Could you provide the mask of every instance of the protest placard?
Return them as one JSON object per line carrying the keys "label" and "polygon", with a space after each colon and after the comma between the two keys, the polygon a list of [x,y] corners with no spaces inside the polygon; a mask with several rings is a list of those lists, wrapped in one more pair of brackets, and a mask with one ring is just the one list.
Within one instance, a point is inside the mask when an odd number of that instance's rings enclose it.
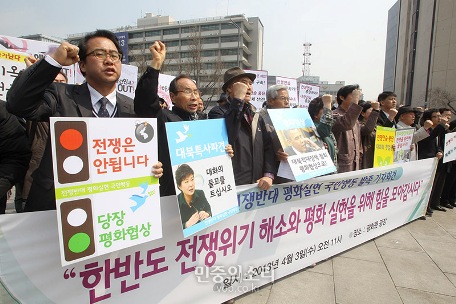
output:
{"label": "protest placard", "polygon": [[320,88],[317,86],[315,86],[307,84],[300,83],[299,90],[299,107],[301,108],[305,108],[307,109],[310,102],[311,101],[315,98],[319,96],[319,92]]}
{"label": "protest placard", "polygon": [[262,108],[263,104],[266,100],[266,92],[268,87],[267,82],[268,73],[267,71],[257,70],[243,70],[247,73],[251,73],[256,75],[255,81],[253,82],[252,89],[252,93],[250,101],[251,104],[258,110]]}
{"label": "protest placard", "polygon": [[212,119],[208,120],[173,122],[166,123],[166,129],[171,160],[181,220],[180,224],[186,237],[217,223],[239,212],[234,178],[231,160],[225,150],[228,140],[224,119]]}
{"label": "protest placard", "polygon": [[60,118],[50,117],[54,179],[61,258],[62,265],[66,265],[156,239],[161,238],[162,234],[158,179],[150,175],[152,166],[157,160],[157,146],[156,119],[120,118],[105,119],[89,118]]}
{"label": "protest placard", "polygon": [[376,126],[376,135],[374,155],[374,162],[373,167],[379,167],[389,165],[393,163],[394,159],[394,153],[393,146],[395,142],[395,138],[396,128],[389,128],[380,126]]}
{"label": "protest placard", "polygon": [[322,142],[317,136],[315,132],[315,127],[307,109],[300,108],[298,109],[269,109],[268,112],[275,128],[284,152],[288,154],[288,162],[283,161],[280,163],[278,175],[292,180],[301,181],[313,177],[330,173],[337,170]]}
{"label": "protest placard", "polygon": [[395,138],[394,163],[410,162],[411,158],[411,149],[413,138],[414,133],[416,129],[414,128],[404,128],[396,130]]}

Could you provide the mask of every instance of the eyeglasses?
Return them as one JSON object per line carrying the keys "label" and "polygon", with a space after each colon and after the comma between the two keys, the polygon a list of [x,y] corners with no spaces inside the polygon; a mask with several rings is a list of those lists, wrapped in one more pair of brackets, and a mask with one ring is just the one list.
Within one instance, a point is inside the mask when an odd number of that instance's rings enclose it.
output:
{"label": "eyeglasses", "polygon": [[186,88],[188,89],[183,90],[179,90],[176,92],[181,92],[187,95],[187,96],[191,96],[192,94],[192,92],[195,97],[200,96],[200,92],[197,90],[193,90]]}
{"label": "eyeglasses", "polygon": [[282,96],[278,97],[277,97],[273,99],[278,99],[282,101],[290,101],[290,98],[289,97]]}
{"label": "eyeglasses", "polygon": [[113,62],[116,62],[122,59],[122,54],[116,51],[111,51],[113,50],[107,51],[103,49],[95,49],[95,50],[91,52],[86,54],[86,56],[94,55],[97,59],[104,60],[106,60],[108,56],[110,57]]}

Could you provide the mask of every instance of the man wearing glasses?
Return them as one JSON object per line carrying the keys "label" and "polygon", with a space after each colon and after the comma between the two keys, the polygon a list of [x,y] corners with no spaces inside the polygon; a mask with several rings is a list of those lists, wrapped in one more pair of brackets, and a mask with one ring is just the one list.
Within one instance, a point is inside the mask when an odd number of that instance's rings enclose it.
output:
{"label": "man wearing glasses", "polygon": [[[77,47],[66,42],[62,42],[55,52],[25,70],[14,82],[7,96],[7,108],[9,112],[27,120],[38,121],[49,121],[50,116],[67,117],[136,117],[131,99],[116,92],[116,81],[120,78],[122,53],[117,38],[112,32],[104,30],[98,30],[85,36]],[[34,179],[24,211],[33,211],[55,209],[55,201],[50,140],[48,140],[42,160],[39,167],[33,174]],[[70,85],[53,82],[62,67],[71,65],[79,61],[79,67],[87,82],[81,85]],[[155,164],[158,168],[153,171],[156,177],[161,177],[161,165]]]}
{"label": "man wearing glasses", "polygon": [[[276,109],[289,108],[289,98],[288,87],[284,85],[272,85],[267,89],[266,94],[266,101],[263,105],[262,109],[258,113],[264,120],[267,132],[270,134],[273,146],[273,150],[276,154],[278,160],[276,163],[278,169],[279,163],[280,165],[280,160],[286,160],[288,155],[284,152],[281,146],[280,141],[274,127],[271,119],[268,112],[268,109]],[[277,176],[275,176],[274,183],[278,184],[287,182],[291,181],[291,180]]]}

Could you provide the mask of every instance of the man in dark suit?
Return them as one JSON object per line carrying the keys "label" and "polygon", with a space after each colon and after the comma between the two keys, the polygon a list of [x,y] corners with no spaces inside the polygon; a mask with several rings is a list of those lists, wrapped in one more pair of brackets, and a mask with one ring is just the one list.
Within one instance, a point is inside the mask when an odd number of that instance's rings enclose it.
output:
{"label": "man in dark suit", "polygon": [[[50,116],[67,117],[135,117],[132,99],[116,92],[116,81],[120,78],[122,52],[116,37],[112,32],[104,30],[98,30],[85,36],[77,47],[66,42],[62,43],[52,55],[48,55],[42,60],[28,68],[15,80],[7,96],[7,109],[12,113],[31,121],[49,121]],[[34,211],[56,209],[55,201],[52,164],[52,158],[50,141],[48,141],[40,166],[33,174],[34,179],[24,211]],[[79,61],[80,70],[87,80],[83,85],[70,85],[53,82],[62,67],[74,64]],[[159,167],[154,172],[155,176],[161,176],[159,164],[154,164]]]}
{"label": "man in dark suit", "polygon": [[379,116],[377,120],[377,125],[385,127],[396,127],[395,118],[398,112],[396,108],[396,99],[397,95],[393,92],[387,91],[383,91],[385,92],[380,93],[378,97],[378,101],[381,107]]}

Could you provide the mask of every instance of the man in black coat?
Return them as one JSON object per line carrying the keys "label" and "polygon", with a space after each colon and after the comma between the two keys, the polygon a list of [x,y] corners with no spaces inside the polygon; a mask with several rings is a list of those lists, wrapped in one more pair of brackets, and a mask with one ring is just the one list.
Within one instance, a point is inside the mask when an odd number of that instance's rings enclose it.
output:
{"label": "man in black coat", "polygon": [[[15,80],[7,96],[7,108],[11,113],[32,121],[49,121],[49,117],[55,116],[62,117],[136,117],[131,98],[120,94],[116,92],[116,83],[121,73],[121,66],[122,52],[116,36],[112,32],[104,30],[98,30],[87,35],[81,40],[78,46],[63,42],[52,55],[48,55],[42,60],[28,68]],[[25,207],[25,211],[34,211],[56,209],[55,200],[50,139],[47,144],[40,166],[33,174],[33,181]],[[71,65],[79,61],[79,67],[87,82],[81,85],[70,85],[59,83],[52,83],[63,66]],[[159,172],[155,171],[155,176],[160,176]],[[161,167],[157,170],[161,171]]]}
{"label": "man in black coat", "polygon": [[397,95],[393,92],[387,91],[383,91],[385,92],[380,93],[378,97],[378,101],[381,107],[379,116],[377,120],[377,125],[385,127],[396,127],[395,118],[398,112],[396,108],[396,99]]}
{"label": "man in black coat", "polygon": [[23,181],[27,169],[31,154],[25,129],[16,117],[10,114],[6,109],[6,102],[0,99],[0,214],[4,214],[6,206],[6,195],[15,183]]}
{"label": "man in black coat", "polygon": [[250,102],[252,91],[252,84],[256,76],[250,73],[246,73],[238,67],[227,69],[224,75],[224,84],[221,89],[228,95],[228,101],[224,106],[224,110],[219,112],[224,114],[218,117],[213,115],[211,118],[225,118],[229,142],[233,146],[234,156],[232,159],[236,186],[240,185],[257,183],[259,188],[266,190],[270,188],[274,179],[276,173],[275,154],[273,150],[271,137],[267,131],[263,120],[258,113],[255,113],[253,107]]}
{"label": "man in black coat", "polygon": [[157,94],[159,71],[162,65],[166,55],[166,47],[162,42],[156,41],[149,49],[152,55],[152,62],[138,82],[135,93],[134,106],[136,113],[144,117],[152,117],[157,118],[158,140],[158,158],[163,165],[163,176],[160,180],[160,196],[176,195],[173,178],[167,138],[166,135],[165,122],[171,122],[186,121],[204,119],[204,117],[197,115],[198,102],[200,99],[199,91],[194,81],[188,76],[183,74],[178,76],[171,81],[169,88],[169,92],[173,105],[171,110],[160,107],[160,102]]}

